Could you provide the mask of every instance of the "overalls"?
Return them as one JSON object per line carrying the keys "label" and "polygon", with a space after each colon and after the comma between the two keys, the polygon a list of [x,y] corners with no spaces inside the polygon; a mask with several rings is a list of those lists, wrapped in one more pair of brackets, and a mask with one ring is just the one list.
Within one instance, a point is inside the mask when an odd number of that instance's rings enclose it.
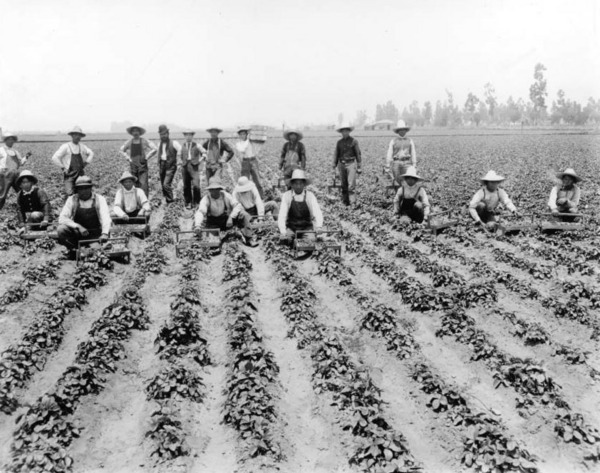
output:
{"label": "overalls", "polygon": [[[284,179],[290,179],[295,169],[300,169],[300,157],[298,151],[297,153],[298,142],[294,143],[288,142],[288,146],[283,165],[283,171]],[[288,190],[290,187],[288,185]]]}
{"label": "overalls", "polygon": [[392,173],[396,182],[399,183],[403,180],[400,176],[406,173],[409,166],[412,165],[411,146],[411,142],[409,138],[401,138],[399,137],[394,139],[393,152]]}
{"label": "overalls", "polygon": [[2,209],[5,203],[9,191],[12,186],[17,193],[16,180],[19,174],[18,170],[20,165],[19,159],[16,153],[13,155],[8,154],[8,148],[7,150],[8,156],[6,162],[6,168],[1,170],[0,171],[0,209]]}
{"label": "overalls", "polygon": [[[572,186],[568,189],[561,186],[557,193],[557,201],[561,199],[566,199],[567,201],[565,204],[561,205],[557,204],[557,208],[560,213],[577,213],[578,211],[577,207],[570,207],[568,201],[573,200],[572,199],[575,193],[575,186]],[[561,221],[569,222],[578,221],[576,217],[567,216],[557,217]]]}
{"label": "overalls", "polygon": [[92,198],[92,206],[89,208],[83,208],[77,203],[77,207],[72,219],[76,223],[84,227],[89,232],[88,236],[84,237],[75,229],[61,224],[58,229],[58,242],[71,250],[76,249],[80,240],[85,239],[96,239],[100,237],[102,233],[102,229],[100,220],[96,206],[96,200],[94,195]]}
{"label": "overalls", "polygon": [[499,191],[489,192],[486,187],[483,187],[484,197],[482,202],[477,205],[476,210],[479,216],[483,223],[487,223],[493,221],[497,221],[497,208],[500,200],[498,195]]}
{"label": "overalls", "polygon": [[[221,194],[222,198],[215,201],[213,201],[209,194],[208,196],[208,213],[206,217],[206,221],[205,228],[218,228],[222,231],[225,231],[227,228],[227,223],[229,216],[226,207],[226,203],[223,194]],[[217,216],[213,216],[211,212],[212,206],[214,202],[218,206],[221,213]]]}
{"label": "overalls", "polygon": [[407,216],[413,221],[418,223],[422,223],[424,219],[424,215],[423,208],[416,204],[420,203],[417,198],[418,194],[422,187],[418,186],[416,191],[413,196],[414,197],[408,198],[404,197],[406,190],[403,184],[402,186],[402,196],[399,207],[399,216]]}
{"label": "overalls", "polygon": [[[292,196],[292,200],[288,214],[286,226],[291,235],[295,235],[295,231],[302,231],[313,230],[312,218],[311,217],[310,210],[306,201],[306,191],[304,191],[304,197],[302,201],[298,202]],[[304,234],[300,238],[314,239],[314,234]]]}
{"label": "overalls", "polygon": [[78,177],[85,175],[83,158],[81,152],[81,145],[79,145],[79,152],[75,154],[73,151],[71,144],[69,144],[69,148],[71,151],[71,155],[70,164],[68,170],[64,175],[64,183],[66,195],[69,196],[73,195],[75,193],[74,186],[76,181]]}
{"label": "overalls", "polygon": [[207,183],[215,174],[220,179],[222,179],[222,163],[220,163],[221,153],[221,141],[218,137],[216,141],[216,147],[212,139],[209,139],[208,146],[207,154],[206,171],[206,175]]}
{"label": "overalls", "polygon": [[143,139],[140,139],[140,143],[134,143],[132,139],[130,146],[130,173],[137,178],[135,186],[142,189],[146,195],[146,197],[149,197],[148,171],[148,165],[145,152]]}

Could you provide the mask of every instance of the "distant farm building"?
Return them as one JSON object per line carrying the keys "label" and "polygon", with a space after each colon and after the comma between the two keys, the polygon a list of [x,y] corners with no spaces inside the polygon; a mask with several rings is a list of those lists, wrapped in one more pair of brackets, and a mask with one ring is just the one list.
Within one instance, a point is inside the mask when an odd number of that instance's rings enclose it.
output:
{"label": "distant farm building", "polygon": [[385,120],[381,120],[371,123],[367,124],[364,126],[365,130],[391,130],[395,123],[391,120],[383,119]]}

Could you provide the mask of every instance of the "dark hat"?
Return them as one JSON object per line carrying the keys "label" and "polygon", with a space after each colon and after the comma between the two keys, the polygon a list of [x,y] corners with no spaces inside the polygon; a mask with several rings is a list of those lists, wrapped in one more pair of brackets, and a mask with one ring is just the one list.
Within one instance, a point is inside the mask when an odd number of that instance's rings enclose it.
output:
{"label": "dark hat", "polygon": [[161,133],[169,132],[169,130],[167,126],[163,124],[159,126],[158,131],[159,135]]}
{"label": "dark hat", "polygon": [[88,176],[81,176],[76,179],[75,186],[74,186],[77,190],[77,188],[92,187],[93,185],[92,179]]}

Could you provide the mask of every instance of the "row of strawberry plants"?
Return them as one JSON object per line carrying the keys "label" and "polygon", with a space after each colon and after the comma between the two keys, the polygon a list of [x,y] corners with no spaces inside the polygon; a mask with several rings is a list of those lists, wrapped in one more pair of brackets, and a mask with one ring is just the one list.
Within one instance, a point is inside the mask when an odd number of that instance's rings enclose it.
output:
{"label": "row of strawberry plants", "polygon": [[4,312],[8,305],[25,300],[29,295],[32,288],[39,284],[45,284],[48,279],[58,279],[57,272],[62,263],[62,258],[56,258],[43,263],[41,263],[25,269],[22,273],[22,279],[12,284],[0,298],[0,312]]}
{"label": "row of strawberry plants", "polygon": [[317,393],[329,393],[332,397],[332,405],[338,408],[344,417],[341,423],[343,429],[348,431],[357,439],[359,446],[348,461],[364,471],[414,472],[421,471],[421,467],[415,460],[410,452],[403,435],[392,428],[385,418],[381,396],[381,390],[374,384],[367,371],[352,359],[338,337],[320,323],[315,310],[316,294],[310,282],[299,275],[298,268],[290,261],[291,257],[288,251],[279,246],[271,239],[264,239],[264,247],[268,258],[272,263],[283,285],[281,310],[290,325],[289,336],[296,338],[300,349],[310,348],[313,365],[313,387]]}
{"label": "row of strawberry plants", "polygon": [[318,273],[346,288],[345,293],[356,302],[364,312],[360,322],[361,328],[371,331],[376,336],[380,336],[387,340],[386,348],[402,360],[417,356],[419,360],[411,364],[412,378],[419,384],[419,388],[428,396],[426,405],[436,413],[445,414],[455,428],[461,427],[463,434],[463,450],[460,461],[467,467],[473,467],[477,471],[512,471],[534,472],[538,471],[536,464],[537,459],[516,441],[505,434],[505,429],[499,421],[485,413],[475,411],[456,387],[448,386],[429,366],[420,352],[420,348],[408,330],[399,331],[399,323],[394,309],[377,302],[360,290],[352,281],[352,272],[337,258],[325,253],[317,255],[319,262]]}
{"label": "row of strawberry plants", "polygon": [[255,315],[258,309],[250,272],[252,267],[247,255],[235,243],[226,247],[223,268],[223,283],[229,283],[224,303],[228,332],[228,343],[231,356],[226,384],[226,397],[223,422],[235,428],[244,443],[246,453],[250,458],[259,457],[268,457],[277,462],[281,457],[280,440],[275,432],[278,414],[276,410],[279,368],[272,353],[265,348],[262,342],[262,333]]}
{"label": "row of strawberry plants", "polygon": [[146,390],[148,400],[153,400],[159,405],[152,413],[152,423],[146,434],[155,444],[151,455],[162,461],[174,459],[178,457],[190,454],[190,448],[186,441],[181,419],[186,409],[180,402],[187,401],[197,403],[202,402],[205,396],[202,378],[198,373],[197,367],[203,367],[211,364],[206,340],[202,335],[199,318],[200,296],[197,286],[199,273],[197,262],[188,260],[181,272],[179,289],[175,298],[170,305],[170,317],[160,329],[154,343],[159,357],[164,364],[156,375],[147,383]]}

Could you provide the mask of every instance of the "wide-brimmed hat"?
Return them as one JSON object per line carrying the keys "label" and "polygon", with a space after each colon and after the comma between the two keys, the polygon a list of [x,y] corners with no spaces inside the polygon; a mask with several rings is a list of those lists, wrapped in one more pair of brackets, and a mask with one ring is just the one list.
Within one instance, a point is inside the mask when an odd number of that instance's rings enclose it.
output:
{"label": "wide-brimmed hat", "polygon": [[195,131],[190,129],[187,129],[183,131],[183,135],[192,134],[190,135],[195,135],[196,132]]}
{"label": "wide-brimmed hat", "polygon": [[352,131],[354,130],[354,126],[353,126],[348,123],[343,123],[343,124],[339,126],[336,130],[338,132],[340,132],[345,129]]}
{"label": "wide-brimmed hat", "polygon": [[398,119],[397,126],[392,130],[396,133],[401,130],[410,130],[410,127],[406,125],[405,121],[401,119],[399,121]]}
{"label": "wide-brimmed hat", "polygon": [[565,176],[569,176],[573,178],[575,182],[579,182],[583,179],[582,178],[578,176],[572,168],[568,168],[561,172],[557,173],[557,178],[561,179]]}
{"label": "wide-brimmed hat", "polygon": [[138,125],[133,125],[128,127],[127,126],[126,130],[128,134],[132,135],[134,129],[138,129],[140,131],[140,135],[144,135],[146,133],[146,129]]}
{"label": "wide-brimmed hat", "polygon": [[306,174],[304,170],[300,169],[295,169],[292,174],[291,178],[290,179],[286,179],[286,184],[289,185],[292,181],[297,180],[304,180],[306,185],[309,185],[312,181],[306,177]]}
{"label": "wide-brimmed hat", "polygon": [[415,167],[413,166],[409,166],[404,174],[399,177],[401,177],[405,178],[406,177],[411,177],[420,180],[425,180],[424,178],[418,175]]}
{"label": "wide-brimmed hat", "polygon": [[74,186],[76,188],[91,187],[94,185],[91,178],[88,176],[81,176],[77,178],[77,179]]}
{"label": "wide-brimmed hat", "polygon": [[17,187],[19,186],[23,178],[27,178],[33,181],[34,184],[37,184],[38,180],[37,178],[31,171],[27,170],[23,170],[19,175],[15,183]]}
{"label": "wide-brimmed hat", "polygon": [[296,134],[298,138],[299,141],[303,139],[303,135],[299,130],[295,129],[288,129],[290,130],[286,130],[283,134],[283,138],[286,140],[289,140],[289,135],[292,134]]}
{"label": "wide-brimmed hat", "polygon": [[125,171],[117,182],[122,183],[122,181],[129,179],[134,180],[132,181],[137,182],[138,179],[128,171]]}
{"label": "wide-brimmed hat", "polygon": [[255,185],[252,181],[250,181],[246,176],[242,176],[237,180],[237,185],[235,189],[236,191],[241,193],[251,191]]}
{"label": "wide-brimmed hat", "polygon": [[223,130],[221,128],[217,127],[211,127],[205,130],[209,133],[212,131],[216,131],[217,133],[221,133]]}
{"label": "wide-brimmed hat", "polygon": [[504,181],[505,179],[503,176],[499,175],[494,171],[490,170],[485,176],[480,179],[481,181],[486,182],[484,181],[497,182]]}
{"label": "wide-brimmed hat", "polygon": [[249,133],[251,131],[251,127],[247,126],[242,126],[237,128],[237,134],[241,133],[241,132],[245,131]]}
{"label": "wide-brimmed hat", "polygon": [[169,130],[167,126],[163,124],[159,126],[158,131],[159,135],[161,133],[169,132]]}
{"label": "wide-brimmed hat", "polygon": [[4,142],[9,138],[14,138],[15,141],[18,141],[18,137],[16,134],[9,132],[7,132],[3,134],[2,141]]}
{"label": "wide-brimmed hat", "polygon": [[87,134],[83,133],[82,128],[78,126],[74,126],[67,134],[69,135],[78,134],[82,136],[80,137],[85,137],[86,135]]}
{"label": "wide-brimmed hat", "polygon": [[224,189],[224,186],[222,184],[220,179],[218,178],[211,178],[207,187],[208,190],[215,189],[220,189],[220,190]]}

